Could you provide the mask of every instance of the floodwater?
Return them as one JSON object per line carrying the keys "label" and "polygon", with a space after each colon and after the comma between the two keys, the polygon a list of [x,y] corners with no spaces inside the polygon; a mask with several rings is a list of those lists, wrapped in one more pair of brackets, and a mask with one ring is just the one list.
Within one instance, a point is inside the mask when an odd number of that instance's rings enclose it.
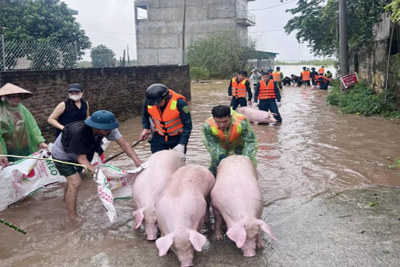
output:
{"label": "floodwater", "polygon": [[[280,67],[282,72],[284,76],[289,76],[292,74],[299,76],[303,69],[301,68],[305,67],[311,69],[313,66],[318,72],[318,69],[322,66],[310,65],[282,65],[278,67]],[[336,69],[332,65],[330,66],[324,66],[325,72],[330,71],[335,79],[336,75]]]}
{"label": "floodwater", "polygon": [[[398,266],[400,246],[400,196],[398,188],[400,184],[400,170],[388,168],[400,154],[400,125],[398,120],[338,114],[337,109],[328,105],[325,100],[327,92],[308,88],[284,87],[280,112],[284,122],[280,125],[254,125],[253,128],[258,138],[258,164],[259,182],[264,198],[263,219],[270,224],[279,241],[272,241],[264,235],[265,247],[253,258],[244,258],[232,241],[216,242],[210,233],[206,234],[209,241],[203,252],[195,254],[194,264],[198,266]],[[97,196],[95,183],[86,177],[78,196],[78,212],[85,221],[79,226],[69,224],[63,200],[63,186],[59,184],[46,189],[0,213],[0,217],[26,230],[28,234],[24,235],[0,224],[0,266],[180,266],[173,252],[164,257],[159,257],[154,242],[146,241],[144,232],[132,229],[132,200],[123,200],[116,203],[118,218],[111,225]],[[191,113],[193,120],[193,129],[187,153],[187,164],[208,165],[209,157],[201,141],[201,125],[211,114],[212,107],[217,104],[228,104],[226,93],[228,81],[214,81],[210,83],[192,83]],[[141,131],[140,118],[134,118],[122,124],[120,130],[130,143],[136,141]],[[110,162],[115,166],[126,169],[133,169],[132,162],[124,155]],[[135,149],[143,160],[150,155],[148,143],[141,143]],[[107,152],[109,156],[119,152],[119,147],[111,144]]]}

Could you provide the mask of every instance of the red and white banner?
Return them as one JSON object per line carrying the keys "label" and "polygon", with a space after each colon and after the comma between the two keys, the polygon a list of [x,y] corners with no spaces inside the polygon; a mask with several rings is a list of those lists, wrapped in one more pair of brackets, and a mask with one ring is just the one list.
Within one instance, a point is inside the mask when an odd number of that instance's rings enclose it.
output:
{"label": "red and white banner", "polygon": [[349,87],[354,85],[359,82],[359,80],[357,74],[358,73],[353,73],[340,77],[340,79],[346,89]]}

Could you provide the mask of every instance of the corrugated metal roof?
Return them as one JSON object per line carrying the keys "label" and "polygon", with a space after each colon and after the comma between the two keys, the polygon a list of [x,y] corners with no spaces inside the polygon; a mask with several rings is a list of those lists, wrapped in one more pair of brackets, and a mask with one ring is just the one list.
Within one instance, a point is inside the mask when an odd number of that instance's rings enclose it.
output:
{"label": "corrugated metal roof", "polygon": [[250,58],[253,59],[266,59],[275,58],[278,54],[278,53],[262,51],[255,50],[254,52],[251,52],[251,54]]}

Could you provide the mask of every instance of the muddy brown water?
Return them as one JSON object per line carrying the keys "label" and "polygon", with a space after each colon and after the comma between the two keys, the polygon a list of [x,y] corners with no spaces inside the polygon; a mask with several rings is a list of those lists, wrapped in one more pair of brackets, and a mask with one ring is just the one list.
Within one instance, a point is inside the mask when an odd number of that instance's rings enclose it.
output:
{"label": "muddy brown water", "polygon": [[[258,163],[259,183],[264,196],[265,206],[262,218],[270,224],[278,240],[274,242],[264,235],[265,247],[253,258],[245,258],[231,241],[215,242],[210,234],[206,234],[209,240],[202,253],[196,253],[194,263],[198,266],[398,266],[400,259],[400,196],[398,188],[400,184],[400,170],[388,168],[399,155],[400,125],[398,120],[338,114],[337,109],[328,105],[325,100],[327,92],[303,87],[299,88],[287,87],[283,90],[281,113],[283,120],[282,125],[254,125],[253,128],[258,138],[259,148],[257,157]],[[74,226],[68,222],[63,201],[63,185],[59,184],[42,190],[24,201],[0,213],[0,217],[17,225],[28,232],[24,235],[0,224],[0,266],[180,266],[173,252],[160,258],[154,243],[146,241],[143,231],[132,231],[132,200],[124,200],[116,203],[118,215],[116,222],[110,223],[97,196],[94,182],[85,178],[78,197],[78,211],[84,221],[82,225]],[[201,141],[201,126],[210,115],[211,108],[217,104],[228,104],[226,95],[227,81],[215,81],[211,83],[193,83],[191,110],[193,125],[187,156],[187,164],[197,164],[208,166],[209,157]],[[134,118],[122,124],[120,129],[126,139],[132,143],[137,140],[141,130],[140,118]],[[126,169],[133,168],[132,163],[125,155],[110,162],[115,166]],[[145,160],[150,154],[148,144],[141,143],[135,148],[140,157]],[[111,156],[120,151],[117,146],[111,145],[106,152]]]}

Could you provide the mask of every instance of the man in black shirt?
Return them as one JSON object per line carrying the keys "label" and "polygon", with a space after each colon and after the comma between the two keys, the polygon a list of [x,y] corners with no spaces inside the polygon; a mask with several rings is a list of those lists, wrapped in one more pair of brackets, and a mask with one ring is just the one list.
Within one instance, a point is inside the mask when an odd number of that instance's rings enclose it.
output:
{"label": "man in black shirt", "polygon": [[[103,136],[111,141],[116,141],[126,154],[134,161],[138,168],[142,163],[135,152],[130,145],[124,138],[117,129],[119,125],[113,113],[105,110],[100,110],[93,113],[92,116],[83,121],[74,122],[65,126],[62,132],[57,138],[52,148],[52,154],[53,158],[71,163],[78,163],[94,173],[96,168],[90,163],[95,152],[102,153],[101,145]],[[81,183],[81,178],[80,173],[84,168],[70,164],[55,162],[57,168],[61,175],[66,176],[67,182],[64,196],[69,217],[73,221],[79,222],[80,219],[76,211],[77,193]]]}

